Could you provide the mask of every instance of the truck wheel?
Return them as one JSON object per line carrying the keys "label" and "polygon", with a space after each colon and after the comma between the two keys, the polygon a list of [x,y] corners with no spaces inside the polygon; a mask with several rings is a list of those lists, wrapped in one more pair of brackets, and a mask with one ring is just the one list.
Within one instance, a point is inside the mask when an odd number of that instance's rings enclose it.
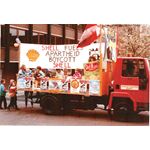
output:
{"label": "truck wheel", "polygon": [[49,115],[51,114],[55,115],[59,114],[61,110],[61,106],[60,102],[55,96],[47,95],[48,96],[43,96],[45,97],[41,98],[40,105],[42,108],[42,109],[44,112],[45,113]]}
{"label": "truck wheel", "polygon": [[120,102],[116,104],[115,103],[114,110],[112,115],[112,119],[119,121],[126,122],[124,121],[129,121],[133,113],[133,111],[131,105],[127,104],[129,103],[124,102]]}

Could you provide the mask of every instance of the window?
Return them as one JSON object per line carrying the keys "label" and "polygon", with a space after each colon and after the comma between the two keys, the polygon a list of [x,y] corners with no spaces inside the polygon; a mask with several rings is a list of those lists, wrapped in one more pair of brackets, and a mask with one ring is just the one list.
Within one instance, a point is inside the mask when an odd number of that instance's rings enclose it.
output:
{"label": "window", "polygon": [[56,44],[62,44],[62,37],[56,37]]}
{"label": "window", "polygon": [[39,34],[40,42],[39,44],[46,44],[46,34]]}
{"label": "window", "polygon": [[17,29],[11,28],[10,27],[10,32],[11,36],[17,36]]}
{"label": "window", "polygon": [[27,30],[23,30],[14,28],[10,28],[10,45],[13,46],[16,41],[15,41],[17,37],[19,38],[22,43],[25,43],[26,42],[26,38],[25,34],[26,32],[25,31]]}
{"label": "window", "polygon": [[147,78],[145,69],[145,65],[143,64],[145,64],[143,60],[123,60],[123,65],[122,69],[123,67],[122,72],[122,76],[127,77],[138,77],[139,79],[139,89],[142,90],[146,89],[148,81]]}
{"label": "window", "polygon": [[65,40],[66,45],[67,44],[75,44],[75,40],[67,38]]}
{"label": "window", "polygon": [[53,45],[55,45],[64,44],[62,43],[63,41],[62,37],[55,36],[51,36],[51,44]]}
{"label": "window", "polygon": [[39,43],[39,39],[38,34],[39,33],[33,32],[33,38],[32,36],[33,40],[33,43],[38,44]]}
{"label": "window", "polygon": [[127,77],[134,77],[145,78],[146,76],[145,68],[144,63],[144,61],[142,60],[131,60],[125,59],[127,60],[123,60],[122,72],[122,76]]}
{"label": "window", "polygon": [[66,24],[65,23],[66,27],[71,27],[69,28],[75,29],[76,25],[74,24]]}
{"label": "window", "polygon": [[56,37],[55,36],[51,36],[51,43],[52,45],[56,44]]}
{"label": "window", "polygon": [[146,74],[144,62],[143,60],[139,60],[139,78],[141,79],[146,78]]}
{"label": "window", "polygon": [[78,29],[82,31],[84,31],[86,26],[85,24],[78,24]]}
{"label": "window", "polygon": [[22,43],[26,43],[27,39],[26,40],[26,36],[25,32],[26,34],[25,30],[18,30],[18,36],[20,40]]}
{"label": "window", "polygon": [[46,34],[35,32],[33,32],[33,43],[38,44],[46,44]]}
{"label": "window", "polygon": [[125,59],[127,60],[123,60],[122,72],[122,76],[127,77],[138,77],[139,75],[139,67],[138,60],[131,60]]}

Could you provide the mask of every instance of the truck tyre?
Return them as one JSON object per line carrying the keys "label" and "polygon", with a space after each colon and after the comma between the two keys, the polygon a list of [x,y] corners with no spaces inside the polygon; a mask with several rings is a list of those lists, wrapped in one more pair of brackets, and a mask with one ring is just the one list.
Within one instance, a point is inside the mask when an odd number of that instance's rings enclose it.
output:
{"label": "truck tyre", "polygon": [[57,97],[49,95],[46,96],[45,95],[42,99],[41,97],[40,105],[42,108],[42,109],[44,112],[45,113],[49,115],[52,115],[50,114],[55,115],[56,115],[60,113],[61,109],[61,103],[57,98]]}
{"label": "truck tyre", "polygon": [[115,104],[113,112],[112,117],[113,120],[125,122],[126,121],[130,121],[131,118],[133,114],[133,111],[131,105],[126,102],[119,102]]}

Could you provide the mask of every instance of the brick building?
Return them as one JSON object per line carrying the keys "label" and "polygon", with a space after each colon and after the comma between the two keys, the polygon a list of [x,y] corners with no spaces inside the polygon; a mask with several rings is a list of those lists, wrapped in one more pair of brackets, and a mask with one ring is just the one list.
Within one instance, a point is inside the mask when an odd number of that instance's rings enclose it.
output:
{"label": "brick building", "polygon": [[84,29],[85,25],[70,24],[5,24],[1,25],[1,32],[0,36],[1,40],[0,61],[0,79],[5,78],[8,85],[9,80],[12,79],[16,79],[16,73],[18,72],[19,62],[19,48],[14,46],[15,41],[17,37],[19,38],[22,43],[46,44],[53,44],[51,45],[58,44],[77,44],[81,36]]}

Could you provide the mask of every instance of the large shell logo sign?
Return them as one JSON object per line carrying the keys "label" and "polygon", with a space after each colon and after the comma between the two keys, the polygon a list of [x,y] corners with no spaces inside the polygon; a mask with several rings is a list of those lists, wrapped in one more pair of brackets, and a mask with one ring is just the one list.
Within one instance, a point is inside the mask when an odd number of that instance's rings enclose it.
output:
{"label": "large shell logo sign", "polygon": [[79,82],[76,80],[74,80],[71,82],[71,86],[76,89],[79,87]]}
{"label": "large shell logo sign", "polygon": [[37,60],[40,54],[34,49],[29,49],[31,50],[28,50],[27,54],[26,54],[30,62],[31,61],[33,62]]}

